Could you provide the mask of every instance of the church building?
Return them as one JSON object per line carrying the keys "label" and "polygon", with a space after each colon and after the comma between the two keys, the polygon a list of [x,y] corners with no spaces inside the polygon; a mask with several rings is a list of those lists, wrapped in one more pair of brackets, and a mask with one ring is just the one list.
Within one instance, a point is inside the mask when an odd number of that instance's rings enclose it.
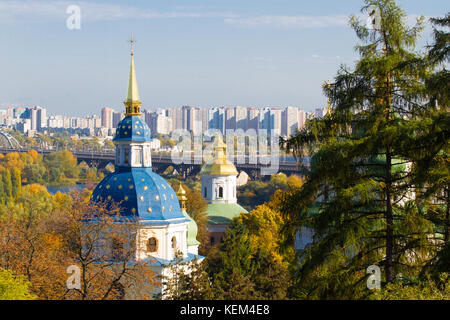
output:
{"label": "church building", "polygon": [[213,159],[205,163],[200,170],[202,194],[203,198],[208,201],[208,207],[207,212],[208,220],[208,231],[211,245],[219,243],[223,236],[232,219],[238,216],[242,213],[249,213],[237,203],[236,184],[236,179],[238,172],[234,164],[227,159],[226,152],[227,146],[223,141],[221,134],[217,133],[213,143]]}
{"label": "church building", "polygon": [[[141,119],[141,103],[139,96],[134,63],[134,53],[132,48],[127,97],[125,103],[126,111],[124,119],[118,124],[113,141],[116,149],[115,171],[100,182],[96,187],[91,197],[91,202],[95,203],[112,202],[119,203],[120,215],[128,219],[135,219],[138,223],[135,247],[135,260],[138,261],[151,258],[154,273],[165,274],[168,265],[173,264],[177,253],[181,253],[184,262],[203,259],[198,254],[197,249],[199,244],[196,239],[197,231],[197,225],[189,216],[185,210],[186,192],[180,187],[178,191],[179,198],[169,183],[163,178],[152,171],[151,148],[150,149],[151,139],[149,126]],[[159,288],[157,293],[161,293],[163,289]]]}

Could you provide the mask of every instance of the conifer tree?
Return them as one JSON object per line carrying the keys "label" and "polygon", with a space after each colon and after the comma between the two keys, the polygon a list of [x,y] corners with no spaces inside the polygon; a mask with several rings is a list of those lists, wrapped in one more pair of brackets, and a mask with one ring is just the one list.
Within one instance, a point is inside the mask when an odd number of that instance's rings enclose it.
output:
{"label": "conifer tree", "polygon": [[6,198],[6,196],[4,188],[3,177],[1,173],[0,176],[0,202],[3,203],[5,202]]}
{"label": "conifer tree", "polygon": [[12,193],[14,197],[16,197],[20,194],[21,190],[21,176],[20,171],[18,168],[14,168],[13,167],[11,176],[12,188],[13,192]]}
{"label": "conifer tree", "polygon": [[3,181],[5,194],[6,197],[11,198],[12,196],[13,188],[11,179],[11,175],[10,170],[6,169],[8,170],[4,170],[2,174]]}
{"label": "conifer tree", "polygon": [[[324,84],[324,91],[330,102],[330,112],[322,119],[315,119],[294,137],[284,142],[284,147],[300,155],[307,153],[312,155],[308,179],[299,191],[288,197],[284,210],[290,225],[287,229],[291,234],[289,239],[293,239],[302,227],[312,227],[315,233],[313,243],[301,253],[297,283],[300,288],[297,294],[309,296],[313,290],[313,296],[321,298],[343,298],[351,294],[355,297],[364,295],[366,270],[370,265],[377,265],[383,269],[384,282],[391,283],[399,274],[415,276],[427,259],[431,245],[430,240],[434,233],[434,227],[416,204],[416,186],[414,182],[414,173],[411,169],[418,157],[428,146],[418,141],[423,137],[422,132],[427,126],[429,101],[425,80],[433,67],[415,48],[416,40],[423,28],[423,18],[419,19],[414,27],[408,27],[405,14],[393,0],[366,0],[362,12],[372,11],[374,6],[378,7],[380,15],[371,28],[354,16],[349,21],[361,42],[355,47],[361,57],[352,69],[346,66],[341,67],[333,82]],[[317,280],[313,283],[309,280],[313,278]]]}
{"label": "conifer tree", "polygon": [[430,272],[434,274],[434,278],[441,282],[442,275],[440,273],[450,271],[450,159],[449,140],[450,116],[449,109],[450,75],[446,67],[450,58],[450,34],[446,31],[450,26],[450,16],[447,12],[446,17],[430,19],[434,25],[434,43],[430,46],[425,62],[433,65],[434,71],[425,81],[427,91],[430,97],[427,109],[428,121],[426,126],[421,130],[420,143],[427,146],[420,154],[413,168],[415,175],[415,182],[420,188],[421,192],[419,196],[428,219],[436,226],[436,240],[437,254],[429,263],[423,274]]}
{"label": "conifer tree", "polygon": [[[163,277],[162,281],[165,287],[164,294],[164,299],[171,300],[209,300],[214,298],[209,276],[206,272],[206,264],[196,260],[189,262],[182,262],[182,257],[178,255],[176,258],[176,263],[169,266],[169,271],[170,277]],[[161,295],[156,298],[163,298]]]}

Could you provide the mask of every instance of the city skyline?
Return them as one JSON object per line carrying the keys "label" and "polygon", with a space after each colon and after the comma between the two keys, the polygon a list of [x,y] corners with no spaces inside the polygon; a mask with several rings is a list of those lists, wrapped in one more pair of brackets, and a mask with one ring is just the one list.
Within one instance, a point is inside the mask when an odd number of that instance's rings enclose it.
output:
{"label": "city skyline", "polygon": [[[296,106],[310,112],[327,104],[321,90],[323,82],[333,77],[338,66],[343,63],[350,65],[357,58],[352,48],[355,38],[347,22],[349,14],[361,15],[359,0],[347,1],[343,4],[329,1],[304,2],[284,1],[282,7],[268,1],[218,1],[214,2],[194,1],[188,6],[179,1],[168,1],[163,4],[155,1],[135,1],[132,6],[124,1],[99,1],[92,2],[74,2],[82,9],[81,30],[68,30],[66,26],[68,1],[3,1],[0,5],[0,39],[8,49],[0,52],[4,72],[0,78],[0,107],[42,105],[51,114],[86,116],[107,105],[118,110],[125,96],[123,78],[129,70],[120,63],[128,53],[127,39],[132,31],[136,38],[136,65],[140,68],[137,76],[141,85],[141,95],[148,109],[152,109],[188,105],[199,107],[244,106],[263,108],[269,106]],[[412,18],[417,15],[438,16],[444,1],[438,1],[425,5],[419,1],[403,1],[402,5]],[[427,27],[420,43],[428,43],[430,31]]]}
{"label": "city skyline", "polygon": [[[155,110],[143,110],[139,117],[148,125],[153,135],[161,134],[167,135],[179,130],[186,130],[196,134],[206,133],[210,130],[219,130],[223,135],[227,135],[230,129],[233,133],[240,131],[254,134],[249,131],[266,130],[285,137],[292,135],[303,128],[307,119],[314,118],[321,118],[328,112],[328,108],[316,108],[314,112],[309,112],[294,106],[289,106],[282,108],[256,108],[241,106],[213,108],[209,109],[189,106],[184,106],[173,108],[159,108]],[[88,129],[82,131],[89,136],[100,136],[105,137],[114,135],[120,121],[124,118],[125,114],[122,110],[117,110],[107,107],[102,108],[99,113],[82,117],[47,114],[47,109],[40,106],[28,107],[10,107],[6,109],[0,109],[0,126],[19,131],[24,134],[33,135],[37,132],[44,132],[48,129]]]}

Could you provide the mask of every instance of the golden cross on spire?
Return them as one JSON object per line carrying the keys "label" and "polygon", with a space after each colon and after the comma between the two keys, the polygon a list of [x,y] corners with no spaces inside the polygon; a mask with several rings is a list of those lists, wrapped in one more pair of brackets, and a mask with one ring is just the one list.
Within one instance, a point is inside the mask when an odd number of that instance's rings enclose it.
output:
{"label": "golden cross on spire", "polygon": [[135,54],[134,53],[134,44],[136,41],[135,39],[134,41],[133,33],[131,33],[131,37],[129,41],[127,42],[130,42],[131,50],[131,55]]}

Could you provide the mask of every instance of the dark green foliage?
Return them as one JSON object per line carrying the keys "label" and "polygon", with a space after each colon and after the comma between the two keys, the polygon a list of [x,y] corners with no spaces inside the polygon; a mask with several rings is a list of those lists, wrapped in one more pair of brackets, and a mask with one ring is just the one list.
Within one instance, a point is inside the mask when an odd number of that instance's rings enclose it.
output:
{"label": "dark green foliage", "polygon": [[290,284],[289,274],[286,266],[282,265],[266,248],[258,248],[257,253],[252,253],[249,237],[251,233],[238,219],[234,219],[223,240],[219,247],[212,247],[209,251],[207,256],[200,264],[194,263],[189,266],[194,270],[190,273],[186,273],[185,268],[189,264],[183,263],[170,266],[172,277],[162,279],[166,286],[166,294],[165,298],[177,300],[199,300],[203,299],[236,300],[271,299],[286,299],[287,291]]}
{"label": "dark green foliage", "polygon": [[[208,275],[205,270],[206,264],[196,260],[189,263],[183,263],[179,254],[176,258],[177,264],[171,265],[169,269],[172,276],[167,278],[163,278],[162,281],[166,286],[164,299],[173,300],[209,300],[214,298]],[[187,268],[191,271],[186,272]]]}
{"label": "dark green foliage", "polygon": [[287,299],[287,291],[290,285],[290,277],[286,268],[274,259],[273,255],[260,247],[253,259],[256,271],[253,275],[252,280],[255,285],[254,290],[259,293],[259,299],[279,300]]}
{"label": "dark green foliage", "polygon": [[11,176],[10,170],[5,170],[2,172],[2,176],[3,182],[5,195],[6,197],[11,198],[12,196],[13,189],[12,185]]}
{"label": "dark green foliage", "polygon": [[434,66],[435,70],[426,80],[426,87],[430,100],[430,107],[427,111],[428,119],[422,130],[419,143],[428,147],[418,154],[418,158],[412,169],[415,175],[414,182],[420,189],[418,199],[427,218],[436,226],[435,235],[437,239],[435,243],[437,254],[428,262],[421,275],[424,279],[430,274],[437,283],[442,283],[442,277],[441,273],[450,271],[450,179],[449,136],[450,118],[448,110],[450,86],[450,76],[446,67],[449,60],[450,35],[448,31],[450,24],[449,13],[443,18],[431,19],[434,26],[435,41],[429,48],[429,52],[426,61]]}
{"label": "dark green foliage", "polygon": [[256,253],[252,253],[250,241],[251,232],[235,218],[226,233],[222,243],[219,247],[220,251],[211,250],[207,259],[208,266],[208,271],[212,280],[216,298],[221,299],[234,299],[238,300],[245,299],[285,299],[290,282],[289,275],[286,267],[274,258],[273,254],[265,248],[258,248]]}
{"label": "dark green foliage", "polygon": [[[300,253],[300,262],[295,292],[299,298],[363,298],[367,293],[365,286],[365,270],[370,264],[382,267],[385,282],[393,282],[398,274],[417,275],[433,253],[435,225],[430,222],[417,200],[416,171],[413,166],[431,156],[430,151],[436,152],[448,148],[449,135],[448,114],[434,107],[426,84],[433,67],[426,58],[415,51],[415,42],[422,29],[422,18],[414,28],[409,28],[404,21],[405,13],[391,0],[366,0],[363,12],[371,5],[379,6],[381,13],[381,30],[370,30],[354,16],[351,20],[351,24],[361,42],[356,48],[361,58],[352,69],[342,65],[333,84],[324,84],[324,91],[330,100],[332,107],[327,117],[310,121],[304,130],[284,143],[284,147],[300,155],[307,153],[312,155],[310,172],[307,180],[300,191],[292,193],[285,205],[284,211],[291,224],[285,229],[292,234],[288,239],[294,239],[296,233],[303,227],[312,227],[316,235],[312,245]],[[439,126],[439,130],[430,129],[434,125]],[[433,117],[440,119],[439,125]]]}
{"label": "dark green foliage", "polygon": [[27,183],[43,183],[44,181],[45,176],[46,172],[46,169],[44,165],[40,163],[35,163],[37,164],[31,164],[28,166],[24,167],[23,172],[23,177],[26,179]]}
{"label": "dark green foliage", "polygon": [[45,157],[44,162],[47,168],[48,172],[48,178],[50,183],[56,183],[61,182],[66,179],[74,179],[79,177],[80,171],[79,167],[77,165],[77,161],[70,152],[66,151],[62,151],[49,154]]}
{"label": "dark green foliage", "polygon": [[21,171],[17,168],[13,168],[12,171],[11,177],[13,193],[13,197],[17,197],[20,194],[22,185],[21,179],[22,180],[20,172]]}
{"label": "dark green foliage", "polygon": [[5,188],[4,190],[3,178],[1,174],[0,177],[0,200],[3,204],[5,201],[6,197]]}

